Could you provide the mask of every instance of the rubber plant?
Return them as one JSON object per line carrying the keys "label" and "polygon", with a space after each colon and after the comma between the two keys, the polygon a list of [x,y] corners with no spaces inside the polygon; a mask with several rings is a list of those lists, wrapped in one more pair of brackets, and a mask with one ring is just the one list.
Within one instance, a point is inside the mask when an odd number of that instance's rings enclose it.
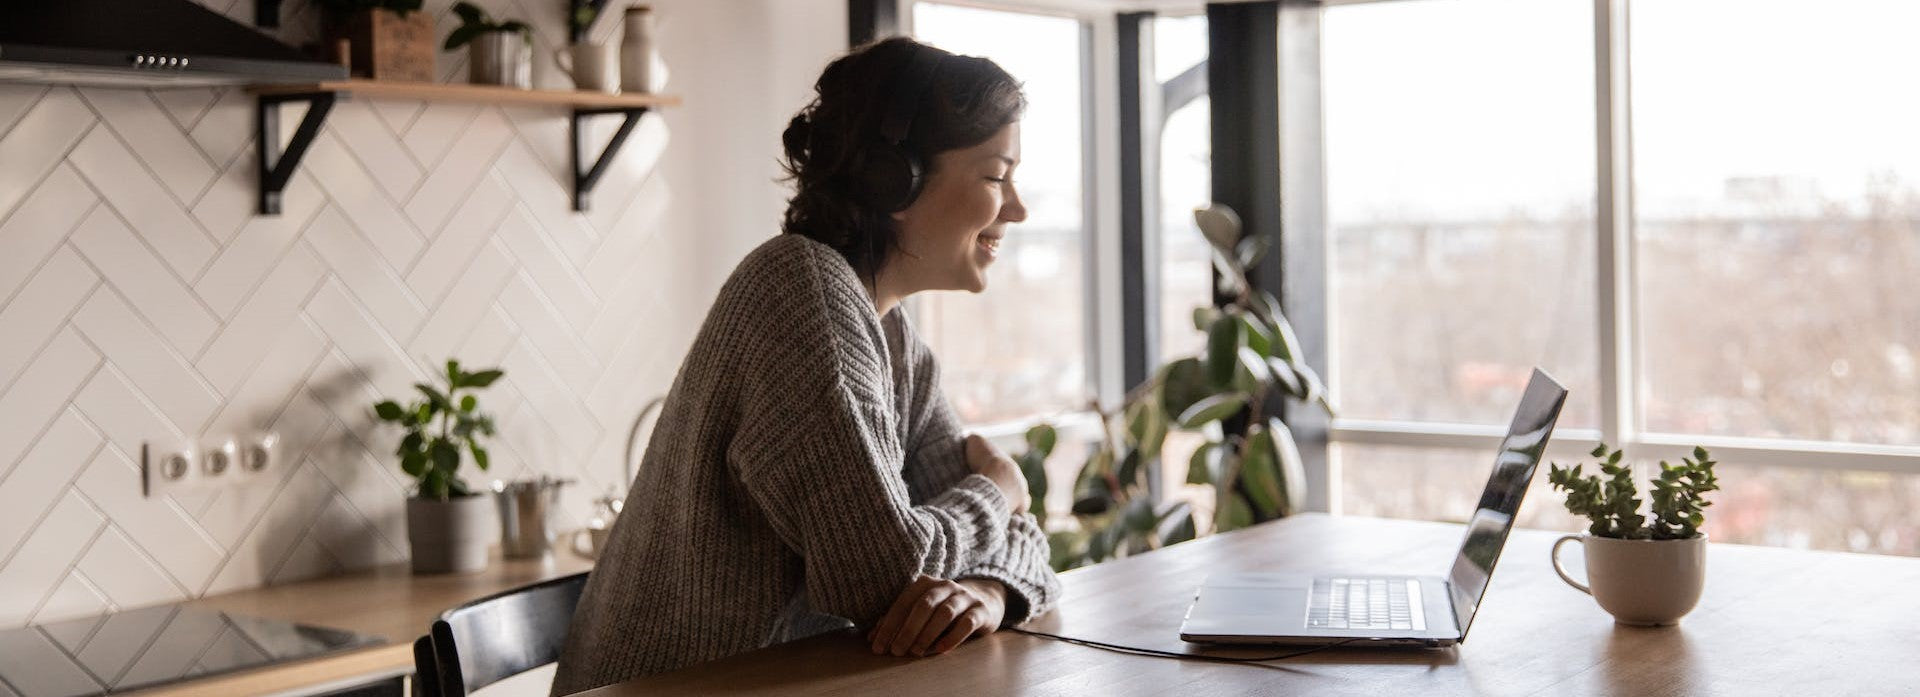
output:
{"label": "rubber plant", "polygon": [[1599,474],[1581,475],[1581,463],[1565,469],[1557,463],[1550,463],[1549,480],[1552,487],[1565,493],[1565,506],[1572,513],[1587,517],[1591,523],[1588,532],[1597,537],[1640,540],[1683,540],[1695,537],[1704,521],[1704,508],[1712,504],[1703,495],[1719,489],[1708,450],[1698,446],[1679,466],[1660,461],[1660,473],[1651,480],[1652,498],[1648,517],[1639,513],[1641,503],[1630,466],[1621,464],[1623,453],[1616,449],[1609,452],[1606,444],[1602,443],[1589,454],[1598,460]]}
{"label": "rubber plant", "polygon": [[464,454],[472,457],[474,465],[483,471],[489,469],[489,454],[479,439],[494,436],[495,426],[491,416],[479,410],[477,397],[471,392],[491,385],[504,374],[499,368],[470,372],[463,370],[457,360],[448,360],[443,378],[446,382],[445,390],[425,382],[413,384],[422,398],[404,405],[392,399],[375,404],[377,418],[404,429],[406,433],[395,452],[405,473],[418,481],[418,497],[443,501],[473,494],[458,474]]}
{"label": "rubber plant", "polygon": [[[1171,430],[1199,433],[1206,439],[1189,458],[1187,483],[1213,486],[1215,502],[1210,530],[1222,533],[1303,509],[1305,472],[1291,430],[1267,409],[1276,393],[1332,411],[1322,379],[1306,364],[1300,342],[1273,295],[1248,283],[1249,273],[1267,252],[1268,241],[1257,236],[1242,238],[1239,217],[1226,206],[1216,204],[1195,210],[1195,218],[1210,246],[1220,296],[1231,299],[1218,307],[1198,307],[1192,314],[1195,330],[1208,334],[1203,353],[1168,361],[1149,379],[1131,390],[1116,409],[1092,405],[1102,430],[1075,478],[1072,512],[1076,525],[1052,525],[1053,567],[1062,570],[1194,539],[1199,531],[1191,501],[1176,497],[1154,504],[1146,482]],[[1047,485],[1043,465],[1058,437],[1052,426],[1043,423],[1027,432],[1028,450],[1018,458],[1036,501],[1044,501]]]}

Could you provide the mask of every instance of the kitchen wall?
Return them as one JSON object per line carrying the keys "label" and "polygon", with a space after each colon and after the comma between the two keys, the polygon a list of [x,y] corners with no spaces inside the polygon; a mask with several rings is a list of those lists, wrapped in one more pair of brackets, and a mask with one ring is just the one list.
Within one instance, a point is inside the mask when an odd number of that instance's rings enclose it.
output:
{"label": "kitchen wall", "polygon": [[[252,100],[237,88],[148,91],[0,84],[0,628],[153,604],[405,560],[408,553],[402,511],[408,483],[389,455],[397,435],[374,426],[369,405],[383,396],[404,397],[449,357],[507,371],[481,402],[501,423],[490,472],[469,482],[550,474],[577,480],[562,499],[561,528],[575,528],[592,513],[592,499],[620,485],[626,430],[642,403],[666,389],[719,284],[742,255],[775,232],[783,200],[775,158],[785,120],[805,101],[818,69],[845,45],[845,5],[831,0],[654,0],[670,91],[686,104],[646,117],[599,186],[589,213],[572,213],[564,109],[356,99],[340,102],[287,190],[282,216],[256,217]],[[143,499],[138,465],[143,443],[165,448],[267,430],[279,433],[278,469],[260,484]],[[479,1],[496,17],[523,18],[536,26],[537,85],[567,86],[546,55],[564,40],[560,0]],[[287,36],[303,41],[315,23],[306,2],[289,2]],[[252,0],[195,0],[246,22]],[[441,80],[464,81],[464,56],[441,53]],[[427,0],[444,36],[451,0]]]}

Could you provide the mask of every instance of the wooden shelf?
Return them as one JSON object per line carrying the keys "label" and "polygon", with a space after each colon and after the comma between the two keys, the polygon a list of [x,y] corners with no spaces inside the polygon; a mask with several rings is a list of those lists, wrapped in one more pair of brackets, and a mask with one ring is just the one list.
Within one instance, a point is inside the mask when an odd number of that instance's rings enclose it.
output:
{"label": "wooden shelf", "polygon": [[293,95],[319,93],[351,94],[373,98],[412,99],[428,101],[455,101],[500,104],[529,104],[562,106],[587,109],[627,109],[677,106],[682,102],[678,96],[654,94],[609,94],[595,91],[573,90],[525,89],[492,85],[450,84],[349,79],[329,82],[255,85],[249,88],[252,93],[263,95]]}
{"label": "wooden shelf", "polygon": [[[259,215],[279,215],[282,193],[338,98],[355,96],[432,101],[453,101],[494,104],[546,105],[571,109],[570,127],[574,181],[574,210],[584,212],[592,189],[643,114],[655,108],[680,105],[678,96],[651,94],[616,94],[579,90],[534,90],[488,85],[423,83],[350,79],[311,83],[253,85],[248,89],[257,97],[256,146],[259,181]],[[620,127],[596,156],[585,152],[582,134],[585,120],[602,115],[622,116]],[[309,108],[284,149],[280,147],[278,105],[288,102],[306,102]]]}

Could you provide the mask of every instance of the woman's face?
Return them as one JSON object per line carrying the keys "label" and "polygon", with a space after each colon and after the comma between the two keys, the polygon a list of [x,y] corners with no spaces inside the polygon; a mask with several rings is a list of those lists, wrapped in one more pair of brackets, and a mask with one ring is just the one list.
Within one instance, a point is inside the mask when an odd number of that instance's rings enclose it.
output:
{"label": "woman's face", "polygon": [[911,287],[907,290],[964,290],[978,293],[986,288],[986,269],[994,260],[1008,224],[1023,221],[1027,214],[1014,186],[1013,175],[1021,155],[1018,122],[1006,126],[977,146],[937,153],[920,194],[906,210],[893,214],[898,227],[899,250],[889,258],[886,273]]}

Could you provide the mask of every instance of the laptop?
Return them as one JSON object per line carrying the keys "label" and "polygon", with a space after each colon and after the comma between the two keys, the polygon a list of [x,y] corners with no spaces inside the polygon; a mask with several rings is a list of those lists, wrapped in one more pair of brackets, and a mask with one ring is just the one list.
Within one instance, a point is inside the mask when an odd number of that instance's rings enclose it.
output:
{"label": "laptop", "polygon": [[1534,369],[1449,574],[1445,577],[1371,574],[1258,572],[1213,574],[1204,582],[1181,627],[1181,638],[1187,642],[1208,643],[1314,645],[1360,640],[1367,644],[1443,647],[1464,641],[1529,484],[1540,461],[1568,392],[1544,371]]}

